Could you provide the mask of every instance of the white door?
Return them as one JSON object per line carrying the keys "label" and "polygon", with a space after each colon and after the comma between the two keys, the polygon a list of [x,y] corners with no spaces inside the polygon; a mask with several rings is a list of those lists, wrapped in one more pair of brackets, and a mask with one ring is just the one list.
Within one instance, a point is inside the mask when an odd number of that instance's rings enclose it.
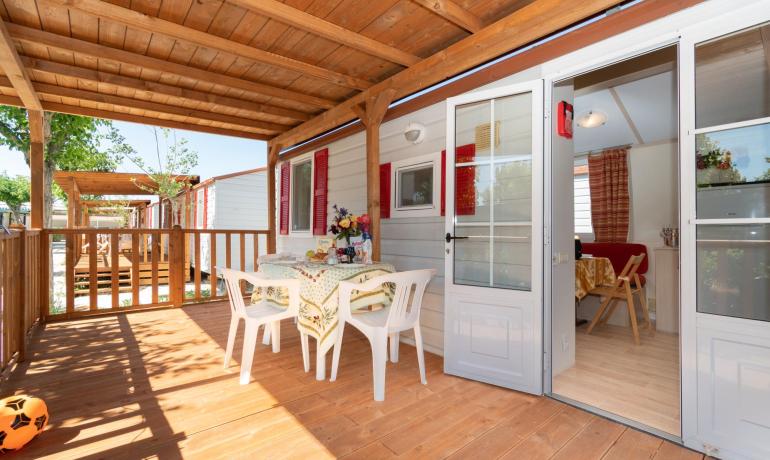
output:
{"label": "white door", "polygon": [[683,439],[687,445],[720,458],[770,458],[770,65],[770,2],[762,1],[718,18],[683,35],[682,48],[682,255]]}
{"label": "white door", "polygon": [[542,328],[543,186],[543,82],[539,81],[469,94],[447,100],[446,211],[445,319],[445,372],[451,374],[537,394],[542,393]]}

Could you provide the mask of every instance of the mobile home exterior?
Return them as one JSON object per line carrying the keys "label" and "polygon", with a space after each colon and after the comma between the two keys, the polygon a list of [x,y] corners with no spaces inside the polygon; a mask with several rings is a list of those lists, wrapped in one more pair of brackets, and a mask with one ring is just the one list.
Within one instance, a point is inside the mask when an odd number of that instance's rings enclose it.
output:
{"label": "mobile home exterior", "polygon": [[[425,349],[445,356],[445,368],[475,355],[462,347],[459,331],[472,331],[472,324],[485,324],[492,337],[478,337],[476,345],[493,347],[499,333],[519,337],[520,343],[507,342],[506,352],[515,354],[519,374],[527,374],[526,385],[512,377],[508,386],[535,393],[551,393],[552,366],[561,361],[574,360],[574,350],[551,349],[551,336],[571,328],[574,335],[574,309],[566,322],[552,299],[560,290],[550,282],[554,272],[573,251],[573,238],[554,239],[553,226],[566,211],[550,193],[556,177],[550,161],[558,150],[553,139],[555,105],[560,97],[554,90],[554,82],[667,46],[678,45],[678,142],[671,145],[679,155],[679,222],[682,236],[680,278],[681,441],[685,446],[723,458],[766,458],[770,456],[770,411],[756,408],[770,408],[770,323],[749,318],[734,318],[702,312],[699,302],[697,254],[702,250],[698,233],[717,226],[768,226],[770,216],[765,214],[736,219],[701,219],[696,212],[695,136],[704,131],[768,125],[770,113],[762,113],[740,123],[705,127],[695,124],[696,104],[700,103],[695,73],[697,46],[705,42],[770,23],[770,2],[717,0],[708,2],[671,2],[670,10],[632,19],[621,9],[601,33],[590,23],[501,59],[411,100],[393,105],[380,128],[380,153],[381,259],[400,270],[435,268],[439,273],[429,287],[421,319]],[[506,96],[526,93],[533,101],[534,122],[533,141],[531,241],[532,307],[520,307],[520,317],[498,318],[493,299],[473,310],[459,299],[467,294],[450,276],[458,277],[451,233],[462,213],[455,193],[466,186],[453,169],[460,161],[459,147],[474,143],[473,133],[456,126],[455,114],[459,107]],[[281,154],[276,170],[277,250],[301,253],[315,248],[317,236],[327,235],[325,225],[335,203],[359,214],[367,212],[367,139],[360,126],[352,125]],[[412,190],[402,196],[396,187],[420,169],[433,172],[433,190],[418,193]],[[312,219],[296,224],[294,196],[298,187],[310,188],[312,199],[305,204]],[[428,193],[433,198],[427,206],[399,206],[413,197]],[[404,137],[405,128],[420,125],[422,141],[416,144]],[[466,376],[496,383],[493,378],[474,377],[471,371]],[[302,185],[297,177],[308,177],[311,185]],[[325,203],[324,209],[313,209],[319,203]],[[768,97],[767,86],[759,97]],[[457,156],[444,153],[458,150]]]}
{"label": "mobile home exterior", "polygon": [[[244,229],[263,230],[268,229],[267,208],[266,168],[262,167],[209,178],[191,189],[190,224],[187,228],[219,230]],[[209,273],[211,265],[211,242],[205,235],[201,241],[201,271]],[[234,268],[240,268],[247,271],[254,271],[253,258],[247,256],[244,267],[238,267],[239,261],[234,261]],[[214,266],[224,266],[226,263],[224,251],[219,251]],[[260,254],[266,253],[267,247],[266,237],[261,237],[257,248]],[[252,254],[254,250],[253,241],[247,240],[245,246],[246,254]],[[240,251],[240,240],[232,239],[231,243],[236,254]],[[217,242],[223,249],[226,235],[219,235]]]}

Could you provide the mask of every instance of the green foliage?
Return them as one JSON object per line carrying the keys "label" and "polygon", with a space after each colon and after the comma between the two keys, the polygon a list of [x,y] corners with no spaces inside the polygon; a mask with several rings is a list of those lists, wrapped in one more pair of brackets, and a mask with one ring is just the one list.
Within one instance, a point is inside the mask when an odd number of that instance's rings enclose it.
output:
{"label": "green foliage", "polygon": [[153,127],[153,131],[155,138],[158,167],[150,166],[136,151],[124,152],[125,156],[145,173],[154,182],[156,186],[146,186],[142,184],[136,183],[137,187],[145,191],[159,196],[161,201],[170,201],[173,211],[172,215],[176,215],[178,204],[175,198],[181,193],[189,189],[191,185],[185,178],[198,163],[198,153],[190,148],[187,138],[176,138],[176,132],[172,132],[170,129]]}
{"label": "green foliage", "polygon": [[23,176],[17,176],[13,178],[3,173],[0,177],[0,200],[6,203],[10,210],[16,223],[21,224],[20,210],[23,203],[30,201],[30,183],[29,179]]}
{"label": "green foliage", "polygon": [[[46,112],[44,118],[44,174],[46,181],[44,190],[46,207],[45,214],[49,220],[51,212],[52,194],[61,199],[67,199],[57,185],[49,181],[55,170],[114,171],[126,155],[134,151],[113,125],[111,121],[87,117],[57,113]],[[26,110],[18,107],[0,106],[0,145],[23,153],[27,164],[30,162],[30,139],[29,124]]]}
{"label": "green foliage", "polygon": [[[46,118],[49,124],[45,148],[45,159],[60,170],[114,171],[124,156],[134,150],[113,126],[111,121],[100,119],[57,113],[46,113]],[[0,106],[0,144],[24,154],[28,163],[30,146],[29,127],[26,110],[16,107]]]}

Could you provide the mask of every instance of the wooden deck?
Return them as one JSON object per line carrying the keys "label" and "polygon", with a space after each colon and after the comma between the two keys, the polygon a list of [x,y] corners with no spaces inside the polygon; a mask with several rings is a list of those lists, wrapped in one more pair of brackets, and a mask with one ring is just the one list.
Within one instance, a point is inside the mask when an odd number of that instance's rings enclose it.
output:
{"label": "wooden deck", "polygon": [[413,347],[402,346],[400,363],[388,365],[386,402],[372,401],[370,349],[361,334],[346,333],[339,378],[335,383],[315,381],[313,373],[303,373],[297,332],[291,322],[284,322],[282,353],[274,354],[261,344],[256,354],[251,385],[239,386],[237,362],[227,373],[221,369],[230,311],[224,303],[210,304],[49,324],[33,338],[26,361],[5,386],[3,395],[23,392],[45,398],[50,410],[51,426],[21,453],[24,458],[164,458],[368,458],[512,458],[609,459],[613,458],[700,459],[701,455],[544,397],[536,397],[442,374],[442,358],[427,354],[428,386],[420,385]]}

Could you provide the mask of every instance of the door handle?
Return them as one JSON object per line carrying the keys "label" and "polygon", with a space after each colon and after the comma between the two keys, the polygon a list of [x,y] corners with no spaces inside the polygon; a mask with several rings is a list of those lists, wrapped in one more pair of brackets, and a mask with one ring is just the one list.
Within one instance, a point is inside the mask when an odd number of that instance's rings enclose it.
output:
{"label": "door handle", "polygon": [[451,233],[446,233],[445,237],[445,241],[448,243],[449,243],[454,239],[468,239],[468,237],[466,236],[452,236]]}

